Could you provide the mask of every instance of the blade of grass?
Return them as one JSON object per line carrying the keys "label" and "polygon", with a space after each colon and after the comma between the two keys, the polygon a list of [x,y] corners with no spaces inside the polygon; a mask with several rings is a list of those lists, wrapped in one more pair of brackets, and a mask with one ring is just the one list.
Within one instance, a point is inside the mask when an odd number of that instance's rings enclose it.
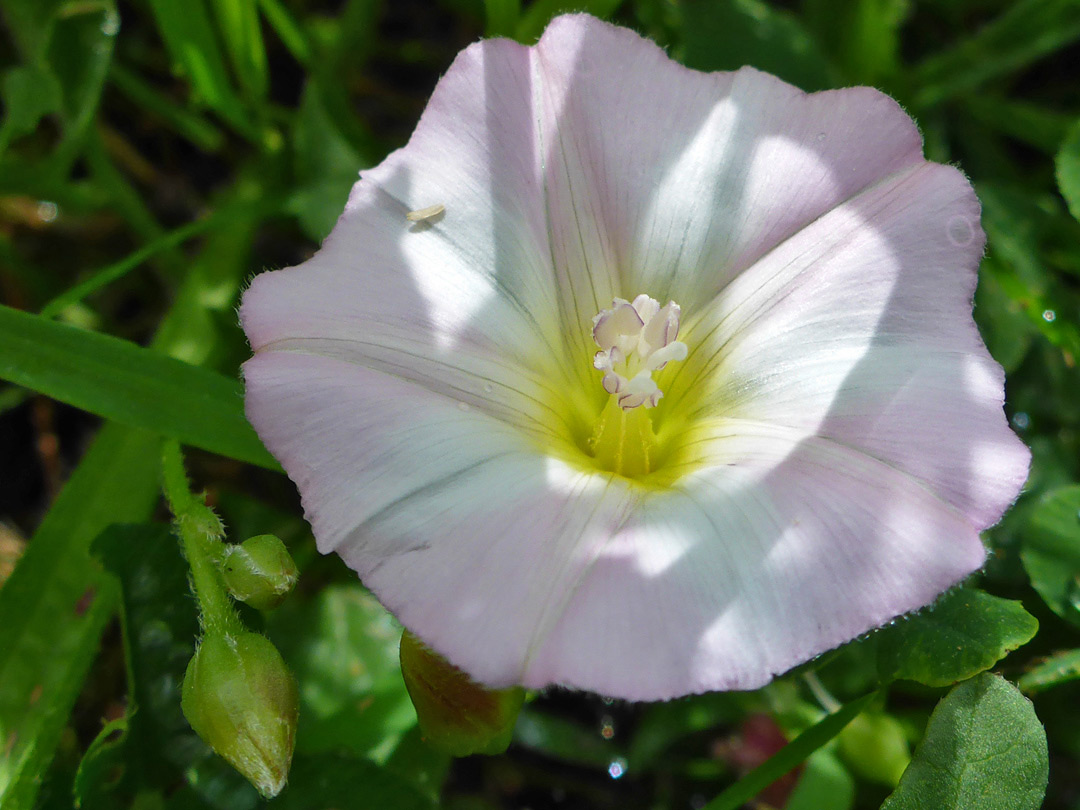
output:
{"label": "blade of grass", "polygon": [[211,5],[217,19],[218,27],[225,44],[225,50],[245,98],[261,103],[266,99],[269,84],[266,52],[263,43],[255,0],[215,0]]}
{"label": "blade of grass", "polygon": [[945,101],[997,77],[1008,74],[1067,45],[1080,37],[1080,4],[1073,0],[1021,0],[975,34],[957,45],[926,60],[913,70],[913,86],[923,88],[915,95],[914,104],[917,108],[925,108]]}
{"label": "blade of grass", "polygon": [[265,18],[294,58],[301,66],[308,67],[312,59],[311,47],[304,32],[292,17],[286,7],[277,0],[259,0],[259,6]]}
{"label": "blade of grass", "polygon": [[197,113],[186,107],[174,103],[136,73],[115,62],[111,67],[109,78],[115,87],[142,110],[156,116],[166,123],[172,131],[189,141],[204,152],[217,152],[224,144],[224,136],[221,130]]}
{"label": "blade of grass", "polygon": [[127,425],[153,430],[210,451],[272,469],[278,468],[243,416],[241,386],[237,380],[110,336],[87,331],[0,305],[0,377],[91,412]]}
{"label": "blade of grass", "polygon": [[746,776],[720,794],[705,806],[702,810],[737,810],[780,777],[792,770],[835,737],[876,698],[876,691],[850,702],[801,733],[786,746]]}
{"label": "blade of grass", "polygon": [[216,223],[216,217],[212,215],[179,227],[152,241],[123,259],[94,272],[91,276],[52,299],[43,306],[40,313],[42,317],[53,318],[68,307],[83,300],[96,291],[121,278],[129,272],[137,268],[150,258],[168,249],[174,248],[203,232]]}

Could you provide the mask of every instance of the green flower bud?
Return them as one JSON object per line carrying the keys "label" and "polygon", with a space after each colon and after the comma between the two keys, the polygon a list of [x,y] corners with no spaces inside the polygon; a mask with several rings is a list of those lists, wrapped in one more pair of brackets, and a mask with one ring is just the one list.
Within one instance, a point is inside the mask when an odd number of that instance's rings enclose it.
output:
{"label": "green flower bud", "polygon": [[222,564],[223,579],[228,590],[233,597],[261,610],[277,607],[294,586],[298,578],[298,569],[281,540],[275,536],[267,534],[250,538],[241,544],[227,547]]}
{"label": "green flower bud", "polygon": [[466,674],[426,647],[414,636],[406,630],[400,642],[400,659],[403,678],[416,712],[423,737],[435,747],[457,757],[478,753],[492,755],[502,753],[509,745],[516,720],[524,700],[524,690],[519,687],[497,690],[488,689],[471,680]]}
{"label": "green flower bud", "polygon": [[864,712],[856,717],[844,730],[839,737],[839,747],[844,760],[856,774],[868,780],[894,788],[911,760],[910,750],[902,725],[889,714]]}
{"label": "green flower bud", "polygon": [[250,781],[264,797],[274,797],[284,788],[292,756],[298,712],[298,695],[296,682],[277,650],[269,640],[255,633],[245,632],[237,636],[209,634],[202,639],[186,671],[182,692],[182,710],[191,726],[205,742]]}

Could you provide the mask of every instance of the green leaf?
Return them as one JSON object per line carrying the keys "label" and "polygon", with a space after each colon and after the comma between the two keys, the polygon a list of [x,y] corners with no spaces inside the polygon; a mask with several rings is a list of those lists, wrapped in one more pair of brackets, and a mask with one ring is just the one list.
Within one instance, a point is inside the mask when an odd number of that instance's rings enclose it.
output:
{"label": "green leaf", "polygon": [[1030,702],[1012,685],[996,675],[984,673],[953,688],[934,710],[911,765],[904,774],[897,789],[883,804],[882,810],[1035,810],[1041,806],[1048,779],[1048,757],[1046,736]]}
{"label": "green leaf", "polygon": [[806,90],[822,89],[834,85],[831,69],[821,52],[818,44],[794,15],[771,7],[760,0],[690,0],[682,6],[682,29],[683,51],[680,58],[687,66],[700,70],[734,70],[747,64],[771,73]]}
{"label": "green leaf", "polygon": [[1037,631],[1039,623],[1017,601],[1007,600],[971,588],[958,588],[942,596],[931,608],[902,619],[872,636],[877,645],[879,677],[884,681],[895,679],[913,680],[930,686],[947,686],[990,668],[1009,652],[1031,640]]}
{"label": "green leaf", "polygon": [[297,677],[300,686],[301,718],[296,744],[297,754],[320,754],[340,750],[384,761],[401,738],[417,721],[402,679],[398,659],[399,626],[368,592],[358,585],[328,587],[307,603],[294,595],[267,618],[267,633]]}
{"label": "green leaf", "polygon": [[341,807],[358,810],[435,810],[436,805],[407,782],[390,771],[368,760],[337,754],[322,754],[317,756],[298,756],[292,766],[288,786],[274,803],[275,810],[306,810]]}
{"label": "green leaf", "polygon": [[1063,683],[1080,679],[1080,649],[1075,649],[1056,654],[1039,664],[1020,678],[1018,684],[1021,690],[1029,694],[1033,694]]}
{"label": "green leaf", "polygon": [[1014,72],[1020,68],[1067,45],[1080,37],[1080,5],[1074,0],[1022,0],[1008,6],[1008,10],[973,35],[950,49],[929,58],[915,69],[912,79],[913,86],[922,88],[915,97],[914,105],[921,108],[936,104],[977,87],[993,78]]}
{"label": "green leaf", "polygon": [[852,701],[824,718],[798,735],[795,739],[765,762],[704,806],[703,810],[737,810],[780,777],[796,767],[842,732],[847,725],[877,697],[876,691]]}
{"label": "green leaf", "polygon": [[1076,219],[1080,220],[1080,119],[1070,130],[1056,157],[1056,173],[1057,183],[1062,195],[1068,204],[1069,210]]}
{"label": "green leaf", "polygon": [[1080,485],[1072,485],[1055,490],[1045,495],[1033,513],[1022,535],[1021,560],[1034,588],[1053,611],[1076,626],[1080,626]]}
{"label": "green leaf", "polygon": [[242,391],[239,382],[214,372],[191,365],[113,337],[86,331],[6,307],[0,307],[0,377],[86,410],[131,426],[150,429],[203,449],[273,469],[278,468],[245,419],[242,408]]}

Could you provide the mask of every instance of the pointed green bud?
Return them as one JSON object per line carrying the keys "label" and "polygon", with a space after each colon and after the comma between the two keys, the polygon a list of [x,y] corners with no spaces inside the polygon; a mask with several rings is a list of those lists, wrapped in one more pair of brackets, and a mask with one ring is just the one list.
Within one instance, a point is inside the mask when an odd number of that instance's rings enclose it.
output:
{"label": "pointed green bud", "polygon": [[910,749],[902,725],[891,715],[878,712],[864,712],[856,717],[844,730],[839,737],[839,747],[844,760],[855,773],[868,780],[894,788],[911,760]]}
{"label": "pointed green bud", "polygon": [[278,606],[296,584],[299,574],[295,563],[280,539],[273,535],[266,534],[250,538],[239,545],[228,546],[222,562],[222,575],[229,593],[235,598],[261,610],[267,610]]}
{"label": "pointed green bud", "polygon": [[298,694],[295,680],[277,650],[269,640],[255,633],[245,632],[239,635],[208,635],[203,638],[186,671],[182,693],[182,710],[191,726],[205,742],[250,781],[265,798],[273,797],[284,788],[292,756],[298,712]]}
{"label": "pointed green bud", "polygon": [[457,757],[480,753],[492,755],[502,753],[509,745],[516,720],[524,700],[524,690],[519,687],[497,690],[489,689],[474,682],[466,674],[426,647],[412,634],[405,630],[400,643],[400,659],[403,678],[416,712],[423,737],[435,747]]}

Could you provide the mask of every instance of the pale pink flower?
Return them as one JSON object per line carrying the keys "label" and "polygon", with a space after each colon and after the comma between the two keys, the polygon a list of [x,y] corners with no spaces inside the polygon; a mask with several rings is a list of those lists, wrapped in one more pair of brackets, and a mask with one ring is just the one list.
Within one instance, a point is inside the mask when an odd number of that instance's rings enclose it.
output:
{"label": "pale pink flower", "polygon": [[634,33],[582,15],[557,18],[534,48],[494,39],[466,48],[441,80],[408,145],[360,176],[344,213],[319,253],[299,267],[259,275],[245,295],[240,315],[256,355],[245,366],[248,417],[297,485],[321,551],[336,551],[404,625],[451,662],[490,686],[560,684],[631,699],[659,699],[708,690],[757,688],[787,669],[931,600],[984,564],[979,532],[999,520],[1025,480],[1029,455],[1003,419],[1003,371],[989,356],[970,315],[983,239],[976,196],[959,170],[925,161],[918,129],[893,100],[867,87],[808,94],[756,70],[705,74],[686,69]]}

